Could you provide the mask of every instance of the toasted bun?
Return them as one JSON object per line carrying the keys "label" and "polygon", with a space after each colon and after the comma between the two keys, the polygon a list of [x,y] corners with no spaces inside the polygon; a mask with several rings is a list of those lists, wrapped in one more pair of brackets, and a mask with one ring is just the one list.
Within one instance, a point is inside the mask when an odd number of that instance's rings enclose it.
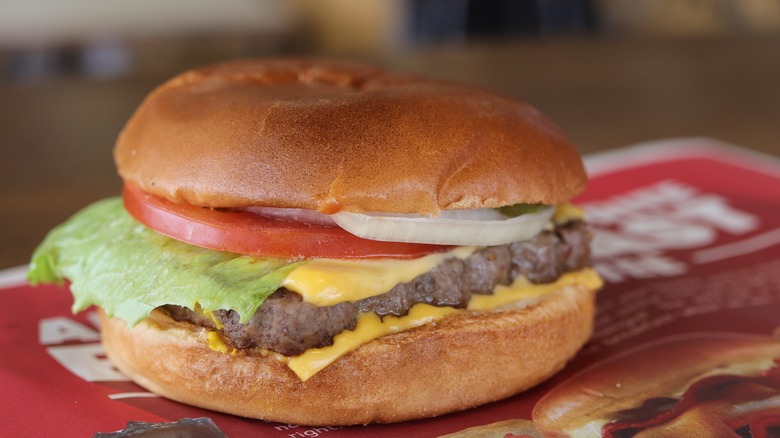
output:
{"label": "toasted bun", "polygon": [[436,323],[382,337],[361,346],[303,382],[278,359],[256,355],[233,355],[216,352],[208,347],[205,329],[175,322],[158,312],[131,330],[120,320],[103,318],[102,335],[107,355],[119,369],[143,387],[172,399],[196,406],[243,416],[287,423],[311,425],[341,425],[400,421],[439,415],[511,396],[539,383],[561,369],[590,336],[594,309],[594,293],[581,286],[566,286],[534,306],[490,312],[466,312],[450,315]]}
{"label": "toasted bun", "polygon": [[120,134],[114,153],[121,177],[145,190],[173,201],[213,207],[278,206],[332,211],[343,208],[348,210],[435,214],[442,209],[490,208],[519,203],[558,204],[569,200],[583,189],[587,179],[577,152],[553,123],[525,103],[464,85],[394,74],[361,64],[316,60],[237,61],[191,71],[172,78],[148,96]]}
{"label": "toasted bun", "polygon": [[662,397],[678,397],[692,384],[700,379],[713,374],[759,375],[773,364],[775,359],[780,358],[780,340],[767,336],[720,333],[697,333],[670,337],[626,352],[599,363],[575,375],[546,394],[535,406],[532,419],[540,431],[555,436],[561,436],[576,430],[600,431],[600,426],[615,418],[615,413],[640,407],[647,400]]}

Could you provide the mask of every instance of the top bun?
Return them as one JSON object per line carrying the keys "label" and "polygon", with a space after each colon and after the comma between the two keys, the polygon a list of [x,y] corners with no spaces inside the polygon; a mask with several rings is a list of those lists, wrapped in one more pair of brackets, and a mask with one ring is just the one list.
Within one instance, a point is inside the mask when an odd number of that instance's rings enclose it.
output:
{"label": "top bun", "polygon": [[443,209],[491,208],[519,203],[558,204],[569,200],[583,189],[587,179],[579,156],[554,123],[523,102],[464,85],[387,72],[371,66],[339,61],[311,60],[260,60],[232,62],[185,72],[154,90],[142,103],[119,136],[114,153],[121,177],[145,191],[174,201],[212,207],[272,206],[312,209],[329,212],[338,210],[436,214]]}

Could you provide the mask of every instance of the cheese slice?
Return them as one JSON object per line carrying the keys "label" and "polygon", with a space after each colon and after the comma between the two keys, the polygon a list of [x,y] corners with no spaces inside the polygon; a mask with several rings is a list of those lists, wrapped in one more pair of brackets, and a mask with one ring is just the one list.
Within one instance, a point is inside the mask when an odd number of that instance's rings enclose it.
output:
{"label": "cheese slice", "polygon": [[515,305],[520,301],[532,304],[542,297],[563,287],[577,284],[581,284],[590,290],[597,290],[603,285],[603,281],[594,269],[588,268],[565,274],[553,283],[539,284],[533,284],[523,277],[518,278],[509,286],[499,285],[495,288],[493,295],[472,295],[468,305],[468,310],[490,310],[509,305]]}
{"label": "cheese slice", "polygon": [[457,309],[450,307],[437,307],[422,303],[414,305],[406,316],[401,317],[387,316],[382,319],[373,312],[359,313],[355,330],[342,332],[334,337],[333,344],[327,347],[310,349],[298,356],[289,358],[287,363],[289,368],[298,375],[301,380],[305,381],[343,355],[372,340],[386,335],[426,324],[439,319],[448,314],[457,312]]}
{"label": "cheese slice", "polygon": [[[367,312],[359,314],[355,330],[343,332],[335,336],[333,345],[325,347],[310,349],[298,356],[290,358],[287,363],[289,367],[303,382],[342,356],[357,348],[361,345],[379,337],[433,322],[449,314],[464,312],[465,310],[448,307],[437,307],[425,304],[417,304],[412,307],[407,315],[402,317],[387,316],[383,319],[371,312]],[[468,307],[472,310],[488,310],[510,304],[514,306],[531,306],[542,300],[548,294],[568,285],[583,284],[589,289],[594,290],[602,286],[602,280],[594,269],[588,268],[563,275],[554,283],[538,285],[530,283],[525,280],[519,280],[508,286],[499,286],[493,295],[473,296]]]}
{"label": "cheese slice", "polygon": [[405,283],[431,270],[446,259],[455,257],[465,258],[475,251],[476,247],[459,247],[451,251],[431,254],[415,259],[389,259],[367,260],[332,259],[314,259],[293,270],[283,282],[282,286],[301,295],[305,301],[318,306],[331,306],[344,302],[353,302],[370,297],[384,294],[398,284]]}
{"label": "cheese slice", "polygon": [[206,335],[209,347],[213,350],[224,354],[229,352],[233,352],[235,350],[230,347],[227,344],[222,338],[218,332],[212,331],[208,331]]}
{"label": "cheese slice", "polygon": [[571,220],[580,219],[584,219],[584,211],[580,208],[573,205],[574,204],[566,203],[557,206],[552,219],[556,224],[564,223]]}

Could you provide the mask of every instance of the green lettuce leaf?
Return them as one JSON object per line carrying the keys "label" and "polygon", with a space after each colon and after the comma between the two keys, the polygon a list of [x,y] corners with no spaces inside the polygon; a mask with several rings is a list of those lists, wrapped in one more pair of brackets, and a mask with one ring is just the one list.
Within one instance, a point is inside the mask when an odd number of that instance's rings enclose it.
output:
{"label": "green lettuce leaf", "polygon": [[132,326],[144,319],[156,307],[167,304],[174,304],[194,309],[198,306],[205,312],[221,309],[232,309],[240,315],[242,322],[246,322],[268,296],[275,291],[290,272],[301,263],[272,258],[257,258],[196,247],[155,233],[132,218],[124,209],[120,198],[111,198],[90,205],[50,232],[33,254],[28,273],[30,284],[51,283],[63,284],[65,278],[71,282],[70,288],[74,297],[73,312],[78,312],[94,304],[103,308],[109,316],[119,317]]}

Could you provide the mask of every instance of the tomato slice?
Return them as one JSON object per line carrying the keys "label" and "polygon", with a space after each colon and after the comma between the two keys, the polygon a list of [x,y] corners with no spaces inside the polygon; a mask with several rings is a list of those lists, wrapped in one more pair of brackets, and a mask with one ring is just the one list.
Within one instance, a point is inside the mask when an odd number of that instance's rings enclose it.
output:
{"label": "tomato slice", "polygon": [[449,250],[453,246],[377,241],[360,238],[335,225],[328,225],[288,221],[241,211],[224,211],[171,202],[166,199],[146,193],[134,185],[125,184],[123,194],[125,208],[138,221],[161,234],[193,245],[216,250],[255,256],[269,256],[293,259],[316,258],[417,258],[431,253]]}

